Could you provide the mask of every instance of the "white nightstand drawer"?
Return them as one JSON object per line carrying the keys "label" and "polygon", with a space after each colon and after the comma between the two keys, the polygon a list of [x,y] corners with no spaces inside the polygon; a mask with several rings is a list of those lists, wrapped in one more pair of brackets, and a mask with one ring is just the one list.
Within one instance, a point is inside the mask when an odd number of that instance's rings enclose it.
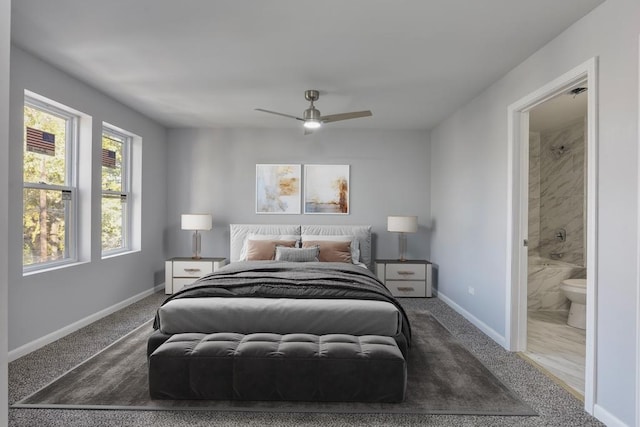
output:
{"label": "white nightstand drawer", "polygon": [[413,260],[401,261],[394,259],[377,259],[375,263],[377,278],[381,280],[395,297],[432,297],[432,264],[426,260]]}
{"label": "white nightstand drawer", "polygon": [[426,275],[426,271],[425,264],[406,264],[400,263],[394,264],[389,262],[386,266],[386,280],[425,280]]}
{"label": "white nightstand drawer", "polygon": [[202,276],[213,272],[213,262],[191,261],[173,261],[173,277],[189,277],[198,278]]}
{"label": "white nightstand drawer", "polygon": [[165,294],[171,294],[176,292],[186,285],[192,283],[197,279],[216,271],[226,264],[226,258],[202,258],[198,259],[186,258],[171,258],[165,262]]}
{"label": "white nightstand drawer", "polygon": [[388,280],[385,284],[394,296],[407,297],[426,297],[426,285],[425,281],[411,281],[407,280],[399,281],[394,281]]}
{"label": "white nightstand drawer", "polygon": [[198,279],[186,278],[174,278],[173,281],[173,291],[174,293],[179,291],[180,290],[185,286],[193,283]]}

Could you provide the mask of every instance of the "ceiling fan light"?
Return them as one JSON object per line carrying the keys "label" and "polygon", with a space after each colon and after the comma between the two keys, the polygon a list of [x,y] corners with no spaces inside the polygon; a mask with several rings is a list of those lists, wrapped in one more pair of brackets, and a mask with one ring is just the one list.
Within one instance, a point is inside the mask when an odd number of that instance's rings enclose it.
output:
{"label": "ceiling fan light", "polygon": [[311,119],[309,119],[304,122],[303,126],[308,129],[317,129],[321,127],[321,122],[317,120]]}

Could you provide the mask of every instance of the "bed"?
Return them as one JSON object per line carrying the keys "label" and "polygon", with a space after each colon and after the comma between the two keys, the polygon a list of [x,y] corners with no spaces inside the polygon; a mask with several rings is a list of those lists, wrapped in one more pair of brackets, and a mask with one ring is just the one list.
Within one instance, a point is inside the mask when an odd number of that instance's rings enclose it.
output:
{"label": "bed", "polygon": [[158,310],[154,324],[155,331],[148,342],[150,394],[154,399],[290,400],[399,402],[403,400],[406,387],[406,357],[411,341],[410,325],[403,308],[371,272],[371,226],[289,225],[231,224],[230,229],[230,265],[204,277],[168,298]]}

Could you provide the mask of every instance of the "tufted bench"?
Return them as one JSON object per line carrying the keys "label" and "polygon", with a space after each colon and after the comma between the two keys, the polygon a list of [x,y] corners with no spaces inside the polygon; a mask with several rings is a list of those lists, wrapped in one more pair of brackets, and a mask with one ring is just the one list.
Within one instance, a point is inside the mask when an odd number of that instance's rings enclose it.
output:
{"label": "tufted bench", "polygon": [[356,336],[340,334],[321,335],[256,333],[252,334],[222,333],[207,334],[195,333],[175,334],[152,351],[149,357],[149,385],[151,398],[161,399],[261,400],[398,402],[403,401],[406,387],[406,362],[393,338],[381,336]]}

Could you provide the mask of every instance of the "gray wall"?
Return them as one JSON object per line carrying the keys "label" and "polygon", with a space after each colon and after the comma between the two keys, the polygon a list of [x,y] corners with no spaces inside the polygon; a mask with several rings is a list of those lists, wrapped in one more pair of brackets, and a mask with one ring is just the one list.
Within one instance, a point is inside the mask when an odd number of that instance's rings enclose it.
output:
{"label": "gray wall", "polygon": [[[507,182],[507,110],[508,106],[592,57],[597,56],[599,61],[599,113],[598,251],[597,279],[598,293],[596,356],[597,370],[594,413],[602,419],[636,426],[637,387],[637,302],[639,261],[638,238],[638,47],[640,4],[637,0],[606,1],[541,49],[439,125],[431,132],[432,152],[432,211],[435,223],[431,248],[432,260],[439,265],[439,293],[451,299],[475,321],[493,330],[504,342],[507,280],[507,221],[508,205]],[[468,286],[475,286],[475,296],[468,293]]]}
{"label": "gray wall", "polygon": [[[10,140],[14,142],[9,148],[9,225],[8,245],[9,285],[9,350],[14,349],[152,288],[155,282],[161,283],[164,256],[162,236],[166,221],[166,130],[156,123],[20,49],[12,45],[11,53]],[[23,101],[25,88],[89,115],[93,118],[93,147],[100,147],[100,124],[104,121],[132,132],[142,137],[142,238],[141,251],[101,260],[99,197],[92,199],[93,212],[90,218],[91,234],[91,256],[89,262],[23,277],[22,272],[22,235],[21,231],[22,209],[22,169]],[[93,184],[94,191],[101,186]],[[92,177],[99,176],[94,170]]]}
{"label": "gray wall", "polygon": [[7,310],[8,283],[7,270],[7,221],[8,199],[7,195],[8,185],[8,149],[9,133],[8,129],[9,119],[9,92],[10,26],[10,0],[0,0],[0,427],[8,424],[8,375],[7,370],[8,332],[7,325],[8,321]]}
{"label": "gray wall", "polygon": [[[188,256],[191,252],[191,232],[180,230],[180,213],[207,212],[214,215],[214,230],[203,233],[202,248],[203,256],[229,256],[228,224],[233,223],[371,224],[375,232],[376,257],[398,257],[398,235],[386,232],[386,217],[393,214],[418,216],[419,232],[408,236],[408,258],[429,258],[429,233],[427,229],[430,213],[429,135],[424,131],[365,131],[332,129],[328,126],[315,134],[304,137],[300,129],[275,130],[271,129],[242,130],[236,129],[174,129],[169,131],[168,227],[166,239],[169,256]],[[327,164],[350,164],[350,215],[259,215],[255,213],[255,166],[259,163]]]}

